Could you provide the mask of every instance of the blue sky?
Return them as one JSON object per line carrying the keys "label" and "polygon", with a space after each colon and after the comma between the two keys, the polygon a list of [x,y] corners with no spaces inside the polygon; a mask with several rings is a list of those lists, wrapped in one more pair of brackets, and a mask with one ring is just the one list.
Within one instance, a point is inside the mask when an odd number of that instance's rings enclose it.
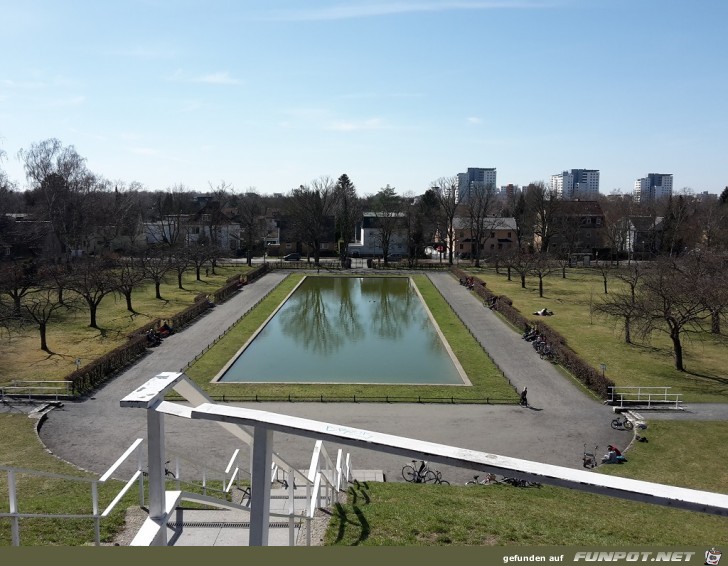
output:
{"label": "blue sky", "polygon": [[474,167],[497,167],[499,185],[550,179],[550,175],[572,167],[601,170],[601,192],[632,191],[634,180],[651,172],[673,173],[675,187],[718,193],[728,184],[728,3],[723,0],[393,0],[268,0],[264,1],[166,0],[90,1],[0,0],[0,147],[8,156],[0,165],[22,189],[26,184],[17,150],[52,136],[76,148],[91,170],[111,180],[139,181],[152,190],[181,185],[202,190],[225,181],[241,192],[254,186],[261,194],[284,192],[319,177],[348,174],[361,195],[372,194],[388,183],[401,193],[424,193],[432,180]]}

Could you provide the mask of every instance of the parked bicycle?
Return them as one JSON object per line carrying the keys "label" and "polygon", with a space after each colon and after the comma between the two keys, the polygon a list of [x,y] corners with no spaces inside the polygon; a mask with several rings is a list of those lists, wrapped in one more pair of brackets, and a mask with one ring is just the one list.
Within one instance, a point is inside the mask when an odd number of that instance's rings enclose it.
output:
{"label": "parked bicycle", "polygon": [[611,421],[611,428],[618,430],[631,430],[634,428],[634,424],[626,416],[621,418],[619,416]]}
{"label": "parked bicycle", "polygon": [[402,475],[405,481],[412,483],[431,483],[449,485],[448,481],[442,479],[442,475],[439,471],[430,469],[428,462],[421,460],[422,461],[412,460],[411,464],[405,465],[402,469]]}
{"label": "parked bicycle", "polygon": [[492,484],[497,483],[497,478],[495,474],[488,474],[481,479],[479,475],[475,475],[472,480],[467,481],[465,484],[466,486],[473,485],[488,485]]}

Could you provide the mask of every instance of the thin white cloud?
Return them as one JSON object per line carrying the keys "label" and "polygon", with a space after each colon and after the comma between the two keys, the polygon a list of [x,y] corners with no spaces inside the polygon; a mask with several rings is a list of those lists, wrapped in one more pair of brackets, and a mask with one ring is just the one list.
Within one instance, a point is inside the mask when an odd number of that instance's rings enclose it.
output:
{"label": "thin white cloud", "polygon": [[129,152],[136,155],[145,156],[159,156],[159,151],[153,148],[145,147],[130,147],[125,149]]}
{"label": "thin white cloud", "polygon": [[77,106],[81,105],[86,101],[86,97],[82,95],[77,95],[79,96],[74,96],[52,100],[48,104],[48,106],[55,107],[60,107]]}
{"label": "thin white cloud", "polygon": [[475,125],[483,123],[481,119],[477,117],[472,116],[467,118],[467,123]]}
{"label": "thin white cloud", "polygon": [[336,121],[329,124],[326,128],[327,129],[336,131],[347,132],[369,130],[376,130],[383,129],[385,126],[384,122],[379,118],[374,118],[361,121]]}
{"label": "thin white cloud", "polygon": [[349,4],[340,4],[310,9],[275,11],[269,14],[265,19],[296,21],[310,21],[337,20],[394,15],[412,13],[454,11],[474,11],[500,9],[517,9],[540,8],[546,7],[552,4],[541,1],[504,0],[498,1],[442,1],[434,0],[427,2],[406,2],[402,1],[389,3],[381,2]]}
{"label": "thin white cloud", "polygon": [[193,82],[205,83],[210,84],[229,85],[240,84],[241,81],[230,76],[229,72],[218,72],[193,78],[192,81]]}
{"label": "thin white cloud", "polygon": [[43,88],[47,86],[47,83],[40,81],[17,81],[10,79],[4,79],[0,84],[6,87],[11,88],[19,88],[28,89]]}
{"label": "thin white cloud", "polygon": [[203,75],[191,76],[179,69],[166,77],[166,80],[183,82],[187,82],[222,85],[234,85],[241,84],[241,81],[231,76],[229,72],[225,71],[216,72]]}

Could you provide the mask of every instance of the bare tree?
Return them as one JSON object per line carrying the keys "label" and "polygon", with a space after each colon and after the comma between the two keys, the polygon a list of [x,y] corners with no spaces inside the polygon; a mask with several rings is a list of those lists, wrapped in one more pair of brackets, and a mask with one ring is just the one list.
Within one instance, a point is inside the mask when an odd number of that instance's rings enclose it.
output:
{"label": "bare tree", "polygon": [[533,260],[528,268],[528,273],[538,278],[539,297],[543,298],[543,279],[554,271],[555,265],[551,257],[547,254],[539,254],[533,257]]}
{"label": "bare tree", "polygon": [[125,298],[127,310],[132,313],[136,312],[132,305],[132,292],[144,281],[146,277],[141,261],[137,258],[124,256],[116,258],[114,273],[117,279],[116,286],[116,291]]}
{"label": "bare tree", "polygon": [[160,249],[161,250],[152,250],[139,258],[146,277],[154,283],[155,289],[155,299],[164,300],[160,291],[161,285],[166,279],[167,274],[172,268],[172,263],[168,251]]}
{"label": "bare tree", "polygon": [[85,302],[89,309],[90,323],[90,328],[98,328],[97,321],[97,308],[105,296],[117,290],[117,282],[110,265],[98,259],[87,259],[74,263],[71,276],[66,287],[79,295]]}
{"label": "bare tree", "polygon": [[25,173],[33,191],[39,197],[35,200],[40,203],[43,216],[51,225],[57,237],[64,245],[73,250],[82,249],[85,237],[94,229],[89,217],[91,210],[92,200],[89,196],[98,188],[96,177],[86,168],[85,159],[78,154],[73,146],[64,147],[58,139],[48,139],[32,145],[28,150],[21,149],[18,156],[24,163]]}
{"label": "bare tree", "polygon": [[445,232],[440,234],[441,240],[446,240],[448,247],[448,264],[453,265],[453,258],[455,241],[454,228],[454,220],[457,210],[457,201],[458,181],[457,176],[451,176],[447,177],[441,177],[432,183],[432,189],[438,201],[443,220],[441,228]]}
{"label": "bare tree", "polygon": [[373,211],[376,217],[378,230],[377,235],[378,243],[382,250],[384,265],[388,265],[388,256],[393,237],[397,228],[402,222],[402,204],[401,199],[397,196],[394,188],[389,185],[385,186],[373,197],[372,201]]}
{"label": "bare tree", "polygon": [[622,281],[626,286],[626,291],[619,290],[602,299],[602,301],[594,306],[594,309],[597,313],[623,320],[623,332],[626,344],[632,344],[632,322],[640,316],[639,306],[637,300],[637,290],[643,275],[643,269],[639,263],[633,263],[626,269],[617,271],[616,277]]}
{"label": "bare tree", "polygon": [[543,181],[529,184],[526,190],[526,200],[527,206],[531,211],[534,222],[533,229],[533,233],[540,243],[537,249],[542,253],[548,252],[551,241],[557,232],[556,218],[558,214],[559,206],[556,190],[547,188]]}
{"label": "bare tree", "polygon": [[32,291],[33,287],[37,284],[38,280],[37,273],[37,267],[32,261],[0,263],[0,294],[4,294],[11,298],[12,302],[12,310],[13,316],[19,317],[21,313],[21,303],[24,296]]}
{"label": "bare tree", "polygon": [[26,318],[32,320],[37,327],[39,332],[40,342],[40,349],[50,354],[53,354],[48,345],[47,340],[47,329],[49,323],[57,312],[61,309],[68,309],[71,303],[62,303],[58,301],[58,295],[54,287],[42,285],[23,297],[22,304],[24,312]]}
{"label": "bare tree", "polygon": [[312,181],[310,187],[301,185],[298,189],[294,189],[291,193],[290,207],[289,211],[292,217],[295,232],[313,249],[314,257],[314,263],[318,266],[320,255],[320,246],[329,234],[329,221],[333,220],[336,198],[333,181],[328,177],[324,176]]}
{"label": "bare tree", "polygon": [[662,258],[655,262],[655,267],[645,274],[644,281],[640,288],[638,301],[639,316],[644,336],[656,332],[664,332],[669,336],[672,343],[675,367],[678,371],[684,371],[682,338],[685,334],[703,331],[704,322],[709,315],[704,303],[702,290],[705,280],[701,273],[697,273],[686,263],[670,258]]}
{"label": "bare tree", "polygon": [[495,187],[491,184],[471,188],[470,194],[468,200],[465,205],[469,220],[469,225],[473,249],[474,267],[480,267],[480,260],[482,253],[482,249],[488,234],[491,230],[491,226],[486,226],[486,221],[492,212],[496,200],[495,193]]}
{"label": "bare tree", "polygon": [[251,189],[238,198],[238,215],[241,225],[241,236],[246,248],[246,258],[248,267],[252,265],[253,249],[261,237],[265,237],[265,223],[264,219],[265,211],[265,207],[262,198],[255,191]]}

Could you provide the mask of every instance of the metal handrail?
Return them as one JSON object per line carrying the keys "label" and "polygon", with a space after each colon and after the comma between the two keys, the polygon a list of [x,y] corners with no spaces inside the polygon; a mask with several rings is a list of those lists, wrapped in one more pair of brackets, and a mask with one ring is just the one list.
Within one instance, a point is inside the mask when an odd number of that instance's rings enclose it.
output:
{"label": "metal handrail", "polygon": [[[7,472],[8,486],[9,512],[0,513],[0,517],[9,518],[11,523],[12,546],[20,546],[20,519],[25,518],[84,519],[94,519],[94,538],[96,546],[100,546],[100,521],[108,516],[136,482],[139,481],[139,489],[140,505],[143,505],[144,492],[142,464],[142,454],[140,448],[144,439],[138,438],[130,446],[111,466],[99,479],[74,476],[7,466],[0,466],[0,470]],[[16,477],[20,475],[26,475],[86,483],[91,484],[92,508],[92,513],[71,514],[65,513],[24,513],[19,511]],[[111,502],[103,511],[99,512],[99,506],[98,485],[106,483],[125,461],[137,452],[137,469],[125,483]]]}

